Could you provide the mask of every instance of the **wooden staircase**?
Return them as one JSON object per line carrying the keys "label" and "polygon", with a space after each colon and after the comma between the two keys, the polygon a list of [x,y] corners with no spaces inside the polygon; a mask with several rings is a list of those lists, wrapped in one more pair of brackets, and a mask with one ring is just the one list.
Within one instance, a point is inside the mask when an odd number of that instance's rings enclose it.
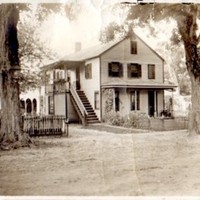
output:
{"label": "wooden staircase", "polygon": [[86,124],[100,123],[98,122],[100,122],[89,101],[84,92],[85,91],[80,90],[76,90],[77,93],[82,103],[85,108],[86,112],[87,110],[86,120]]}

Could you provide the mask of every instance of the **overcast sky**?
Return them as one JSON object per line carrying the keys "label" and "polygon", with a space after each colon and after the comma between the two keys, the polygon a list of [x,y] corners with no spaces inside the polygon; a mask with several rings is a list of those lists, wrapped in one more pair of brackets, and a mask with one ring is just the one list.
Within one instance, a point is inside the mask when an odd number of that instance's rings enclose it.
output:
{"label": "overcast sky", "polygon": [[[77,5],[80,4],[81,6],[75,6],[75,13],[77,13],[77,20],[70,21],[64,16],[58,14],[56,15],[52,15],[47,22],[44,23],[42,27],[42,35],[48,43],[52,49],[58,53],[59,57],[62,57],[70,53],[73,53],[74,51],[75,42],[82,42],[82,48],[86,48],[93,45],[97,44],[99,41],[99,37],[101,28],[108,24],[110,22],[114,20],[119,21],[117,22],[123,21],[123,13],[115,15],[112,11],[112,7],[114,3],[121,0],[67,0],[70,1],[77,2]],[[142,30],[137,30],[141,37],[149,44],[153,47],[155,46],[155,38],[148,37],[149,32]],[[169,38],[169,30],[165,28],[166,24],[165,24],[160,36],[161,39]],[[65,2],[65,0],[61,0],[61,2]]]}

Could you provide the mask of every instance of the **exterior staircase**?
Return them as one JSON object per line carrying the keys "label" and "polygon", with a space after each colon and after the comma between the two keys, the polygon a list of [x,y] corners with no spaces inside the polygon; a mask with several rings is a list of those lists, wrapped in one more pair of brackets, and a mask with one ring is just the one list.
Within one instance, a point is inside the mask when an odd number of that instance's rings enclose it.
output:
{"label": "exterior staircase", "polygon": [[77,93],[82,103],[85,108],[86,112],[87,110],[86,120],[86,124],[100,123],[98,122],[100,122],[90,103],[84,92],[85,91],[80,90],[76,90]]}

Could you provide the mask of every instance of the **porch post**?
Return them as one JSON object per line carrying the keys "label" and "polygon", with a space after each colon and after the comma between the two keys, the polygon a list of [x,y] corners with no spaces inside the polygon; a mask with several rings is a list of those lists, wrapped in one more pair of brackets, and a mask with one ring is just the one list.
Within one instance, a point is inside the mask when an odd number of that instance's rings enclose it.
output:
{"label": "porch post", "polygon": [[154,90],[154,117],[157,117],[157,92],[158,91]]}
{"label": "porch post", "polygon": [[27,101],[26,103],[27,98],[24,102],[25,102],[25,110],[24,114],[26,117],[27,113]]}
{"label": "porch post", "polygon": [[171,105],[171,117],[174,117],[173,102],[174,98],[173,92],[173,89],[172,88],[172,92]]}
{"label": "porch post", "polygon": [[137,111],[137,90],[134,91],[135,103],[135,111]]}

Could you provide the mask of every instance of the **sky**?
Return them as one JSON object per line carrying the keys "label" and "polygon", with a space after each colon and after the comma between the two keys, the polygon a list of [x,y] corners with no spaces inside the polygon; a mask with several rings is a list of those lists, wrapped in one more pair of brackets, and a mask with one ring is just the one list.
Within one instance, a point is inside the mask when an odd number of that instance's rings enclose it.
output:
{"label": "sky", "polygon": [[[58,14],[50,16],[48,20],[43,24],[42,31],[42,35],[45,39],[49,45],[61,58],[66,55],[75,51],[75,42],[81,42],[83,49],[94,45],[99,43],[100,30],[104,27],[110,22],[114,20],[120,23],[122,20],[123,22],[124,15],[123,13],[117,14],[112,12],[113,1],[97,0],[73,0],[81,3],[81,9],[75,8],[75,12],[79,13],[76,20],[69,21],[64,15]],[[139,30],[135,30],[140,34],[141,37],[147,37],[148,31],[138,29]],[[148,37],[148,42],[150,45],[155,43],[151,38],[152,37]],[[165,37],[166,37],[170,34],[166,34]]]}
{"label": "sky", "polygon": [[[117,13],[112,11],[113,4],[122,1],[120,0],[59,0],[63,3],[68,2],[75,2],[74,8],[72,12],[76,14],[76,20],[69,20],[66,16],[61,14],[57,14],[51,15],[41,28],[41,36],[46,42],[53,51],[57,53],[59,59],[63,57],[68,54],[75,52],[75,43],[80,41],[82,45],[82,49],[95,45],[99,42],[100,30],[104,27],[110,22],[114,20],[119,23],[123,21],[126,12]],[[171,31],[175,25],[175,23],[167,24],[167,30],[166,27],[166,23],[161,21],[160,30],[157,34],[156,38],[152,37],[148,29],[144,29],[138,28],[134,31],[148,44],[155,49],[157,44],[161,41],[167,41],[171,36]],[[47,64],[49,64],[47,60]]]}

